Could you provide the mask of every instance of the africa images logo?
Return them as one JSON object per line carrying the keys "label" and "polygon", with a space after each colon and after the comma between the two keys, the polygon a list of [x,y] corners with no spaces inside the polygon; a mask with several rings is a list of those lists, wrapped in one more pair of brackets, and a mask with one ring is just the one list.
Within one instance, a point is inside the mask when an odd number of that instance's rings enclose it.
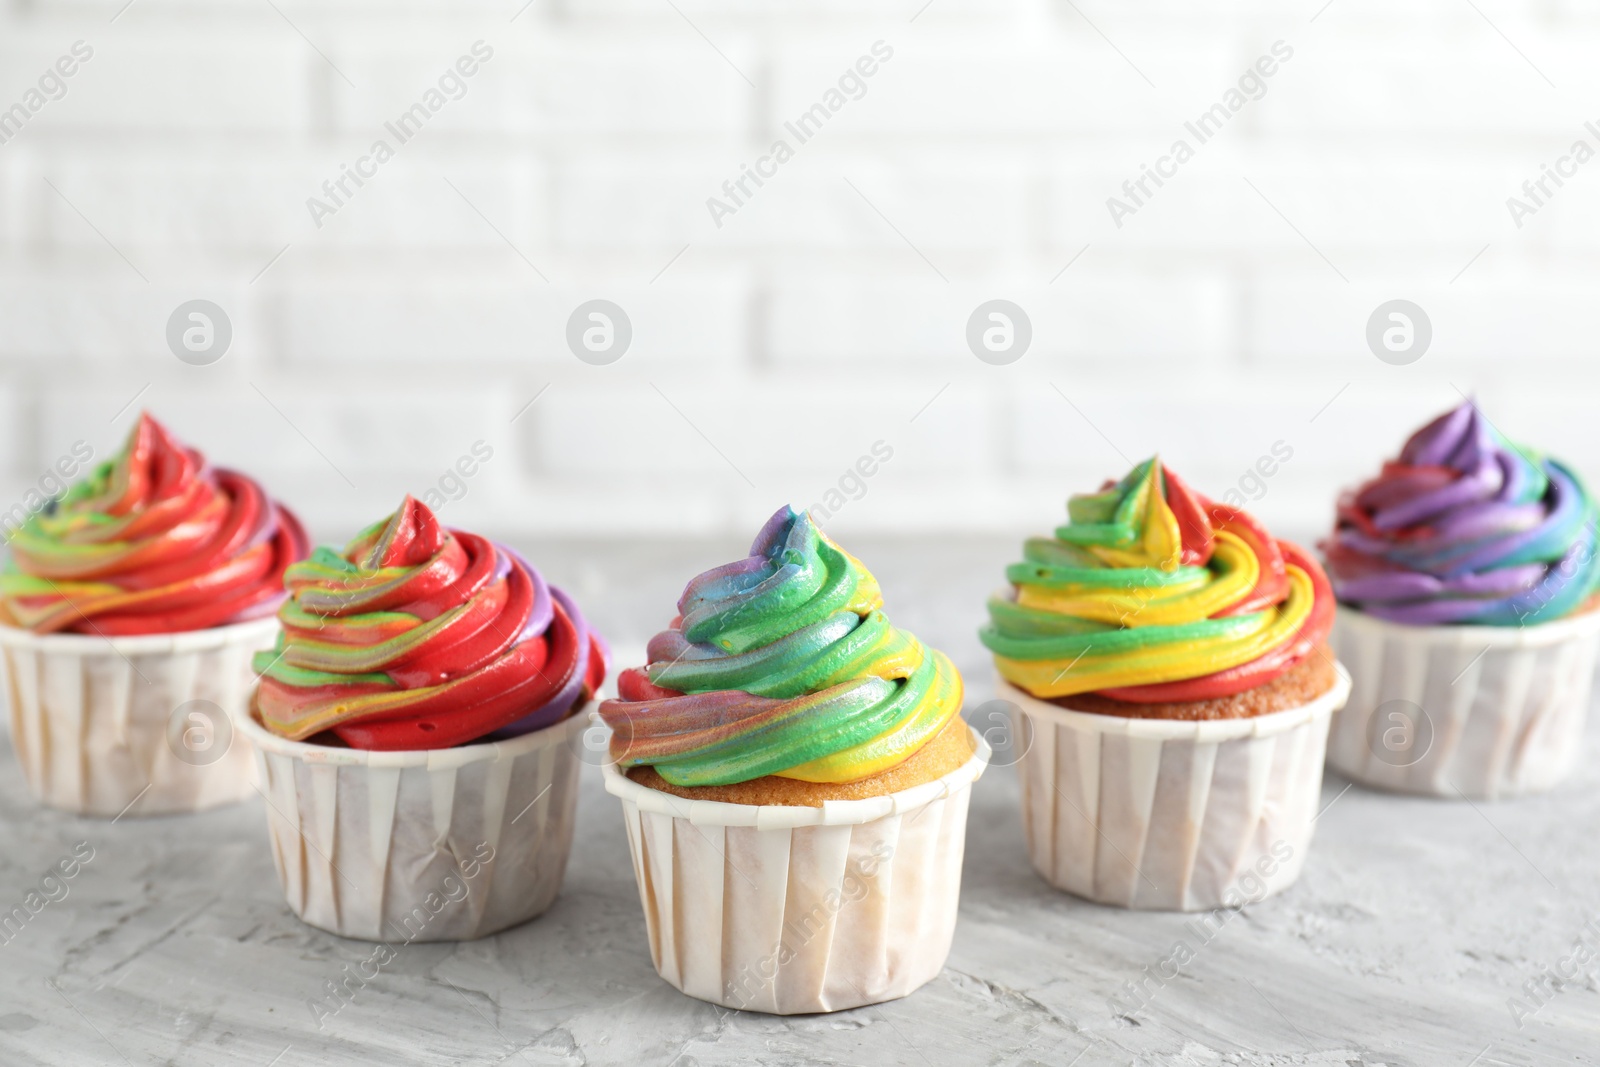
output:
{"label": "africa images logo", "polygon": [[393,147],[384,138],[375,139],[367,153],[357,158],[353,164],[341,164],[339,175],[324,181],[321,188],[325,198],[307,197],[306,206],[314,223],[319,230],[325,217],[336,215],[368,180],[376,177],[379,167],[394,158],[398,149],[419,134],[424,126],[451,101],[462,99],[468,92],[468,82],[494,54],[493,48],[480,39],[472,44],[469,55],[461,55],[454,65],[438,77],[435,85],[426,89],[419,100],[404,111],[395,120],[384,123],[384,130],[396,140]]}
{"label": "africa images logo", "polygon": [[0,112],[0,145],[5,144],[18,135],[29,121],[49,103],[67,96],[69,87],[66,79],[70,78],[94,56],[94,48],[82,40],[77,40],[70,48],[70,53],[61,56],[37,78],[37,86],[28,88],[18,102]]}
{"label": "africa images logo", "polygon": [[724,182],[721,189],[726,199],[715,196],[707,198],[706,205],[712,221],[720,230],[724,218],[736,214],[765,182],[778,174],[779,167],[795,157],[795,146],[803,145],[819,133],[825,124],[851,100],[860,100],[868,91],[867,79],[875,75],[894,55],[894,48],[881,39],[871,45],[870,55],[863,54],[838,77],[836,86],[827,88],[819,100],[792,120],[784,122],[784,129],[794,141],[793,146],[783,137],[774,140],[767,153],[756,159],[754,165],[741,164],[741,174]]}
{"label": "africa images logo", "polygon": [[1106,204],[1111,220],[1118,229],[1122,228],[1124,218],[1136,214],[1168,180],[1176,177],[1180,166],[1195,158],[1198,149],[1222,131],[1226,124],[1250,102],[1262,99],[1268,91],[1268,82],[1294,55],[1294,49],[1281,39],[1271,44],[1270,55],[1264,54],[1242,73],[1235,86],[1227,89],[1219,102],[1213,104],[1193,120],[1184,123],[1184,128],[1195,140],[1194,146],[1182,137],[1173,142],[1168,153],[1157,158],[1153,168],[1148,164],[1141,164],[1141,173],[1137,178],[1125,180],[1121,188],[1126,200],[1113,196],[1107,198]]}

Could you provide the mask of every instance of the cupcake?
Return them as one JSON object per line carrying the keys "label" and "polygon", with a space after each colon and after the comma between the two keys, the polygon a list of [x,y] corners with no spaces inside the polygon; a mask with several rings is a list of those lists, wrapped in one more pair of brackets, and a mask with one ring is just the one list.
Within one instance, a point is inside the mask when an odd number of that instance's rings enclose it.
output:
{"label": "cupcake", "polygon": [[606,789],[621,798],[655,966],[664,979],[689,995],[729,1007],[784,1014],[838,1010],[903,997],[938,974],[948,954],[956,917],[970,785],[983,772],[988,749],[959,717],[963,682],[950,660],[887,621],[878,584],[862,564],[825,536],[808,515],[784,507],[765,524],[745,559],[708,571],[688,583],[671,626],[648,643],[648,665],[619,675],[618,698],[602,703],[598,713],[613,732]]}
{"label": "cupcake", "polygon": [[1597,607],[1596,504],[1574,472],[1556,461],[1518,447],[1502,437],[1470,401],[1420,428],[1378,476],[1339,499],[1336,529],[1323,547],[1341,609],[1333,640],[1355,683],[1350,704],[1336,719],[1329,747],[1330,763],[1343,774],[1366,785],[1419,794],[1489,798],[1551,789],[1571,770],[1579,752],[1600,636]]}
{"label": "cupcake", "polygon": [[307,539],[297,519],[245,474],[214,467],[144,413],[118,456],[102,464],[18,528],[10,538],[11,556],[0,578],[0,650],[11,708],[13,742],[32,791],[45,804],[80,814],[108,816],[196,811],[239,800],[253,790],[248,749],[232,743],[230,716],[244,708],[253,682],[249,657],[273,643],[285,569],[306,555]]}
{"label": "cupcake", "polygon": [[285,574],[290,598],[279,611],[282,632],[275,648],[257,655],[254,665],[262,677],[252,711],[239,723],[256,748],[276,866],[291,908],[307,923],[343,936],[382,942],[478,938],[527,920],[547,909],[559,891],[572,838],[580,764],[574,741],[587,719],[579,713],[604,681],[607,651],[571,600],[513,551],[475,534],[443,528],[429,507],[408,496],[395,513],[363,531],[340,552],[323,546]]}
{"label": "cupcake", "polygon": [[1190,910],[1240,906],[1284,889],[1298,877],[1311,839],[1330,717],[1350,686],[1325,645],[1334,610],[1333,594],[1320,567],[1301,547],[1274,538],[1246,512],[1209,500],[1152,458],[1095,494],[1073,496],[1055,537],[1027,540],[1023,560],[1007,569],[1010,588],[992,598],[981,640],[995,655],[1001,698],[1011,703],[1027,842],[1035,869],[1054,886],[1098,902],[1130,908]]}

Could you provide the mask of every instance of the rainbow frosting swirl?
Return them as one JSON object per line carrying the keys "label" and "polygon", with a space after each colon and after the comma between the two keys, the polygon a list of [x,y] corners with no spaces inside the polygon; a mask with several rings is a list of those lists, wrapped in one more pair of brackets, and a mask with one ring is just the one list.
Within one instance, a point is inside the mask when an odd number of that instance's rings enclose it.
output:
{"label": "rainbow frosting swirl", "polygon": [[324,546],[288,570],[286,581],[291,597],[278,614],[283,629],[275,649],[257,654],[253,666],[263,676],[256,702],[264,726],[295,741],[329,730],[350,747],[372,750],[442,749],[484,738],[496,739],[528,733],[568,717],[596,692],[606,673],[606,650],[569,598],[512,551],[471,533],[443,528],[429,508],[408,495],[396,513],[365,529],[340,552]]}
{"label": "rainbow frosting swirl", "polygon": [[0,577],[0,596],[11,623],[41,633],[65,631],[113,636],[193,631],[270,616],[286,596],[281,583],[287,567],[307,554],[308,541],[298,519],[245,474],[209,466],[200,452],[182,445],[148,414],[143,414],[120,454],[103,463],[16,531],[11,542],[13,557]]}
{"label": "rainbow frosting swirl", "polygon": [[1098,493],[1071,497],[1068,524],[1057,529],[1055,539],[1033,538],[1024,543],[1024,560],[1006,569],[1012,589],[989,600],[990,623],[979,632],[1004,678],[1042,700],[1091,692],[1115,699],[1140,703],[1186,702],[1227,696],[1273,681],[1312,654],[1328,635],[1334,610],[1333,594],[1320,567],[1299,546],[1272,538],[1249,514],[1201,496],[1153,457]]}
{"label": "rainbow frosting swirl", "polygon": [[1569,615],[1584,605],[1600,586],[1600,563],[1596,559],[1597,507],[1577,476],[1557,461],[1522,450],[1502,437],[1469,401],[1438,417],[1409,438],[1396,461],[1385,462],[1381,474],[1339,500],[1336,530],[1323,547],[1339,600],[1377,617],[1413,625],[1468,624],[1507,626],[1544,622]]}
{"label": "rainbow frosting swirl", "polygon": [[702,573],[689,583],[678,603],[680,617],[648,643],[649,665],[619,675],[619,698],[603,702],[598,712],[612,730],[612,755],[621,766],[651,765],[668,783],[679,786],[727,785],[772,775],[816,783],[851,782],[897,766],[938,734],[960,709],[964,689],[958,672],[947,657],[890,624],[882,612],[880,587],[863,565],[828,538],[807,515],[784,506],[766,522],[745,559]]}

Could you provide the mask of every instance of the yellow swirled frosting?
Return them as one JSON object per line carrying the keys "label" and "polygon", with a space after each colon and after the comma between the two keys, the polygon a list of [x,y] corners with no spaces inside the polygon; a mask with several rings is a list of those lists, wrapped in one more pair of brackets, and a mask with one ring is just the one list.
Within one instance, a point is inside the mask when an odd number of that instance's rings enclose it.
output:
{"label": "yellow swirled frosting", "polygon": [[979,632],[1004,678],[1037,697],[1054,698],[1093,692],[1119,700],[1144,703],[1188,702],[1231,695],[1274,680],[1312,654],[1331,628],[1334,597],[1320,566],[1299,546],[1272,538],[1249,514],[1198,495],[1154,458],[1098,493],[1073,496],[1068,505],[1070,523],[1057,529],[1055,539],[1035,538],[1025,542],[1024,559],[1006,570],[1014,589],[989,601],[990,623]]}

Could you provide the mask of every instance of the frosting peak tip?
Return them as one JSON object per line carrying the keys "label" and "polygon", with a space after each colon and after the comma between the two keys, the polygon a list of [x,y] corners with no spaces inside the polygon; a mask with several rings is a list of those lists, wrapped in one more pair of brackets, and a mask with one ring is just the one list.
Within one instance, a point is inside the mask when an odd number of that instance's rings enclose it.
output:
{"label": "frosting peak tip", "polygon": [[408,493],[397,510],[387,518],[370,546],[362,555],[361,564],[371,570],[400,566],[413,566],[424,562],[436,554],[449,538],[449,533],[441,525],[432,509]]}

